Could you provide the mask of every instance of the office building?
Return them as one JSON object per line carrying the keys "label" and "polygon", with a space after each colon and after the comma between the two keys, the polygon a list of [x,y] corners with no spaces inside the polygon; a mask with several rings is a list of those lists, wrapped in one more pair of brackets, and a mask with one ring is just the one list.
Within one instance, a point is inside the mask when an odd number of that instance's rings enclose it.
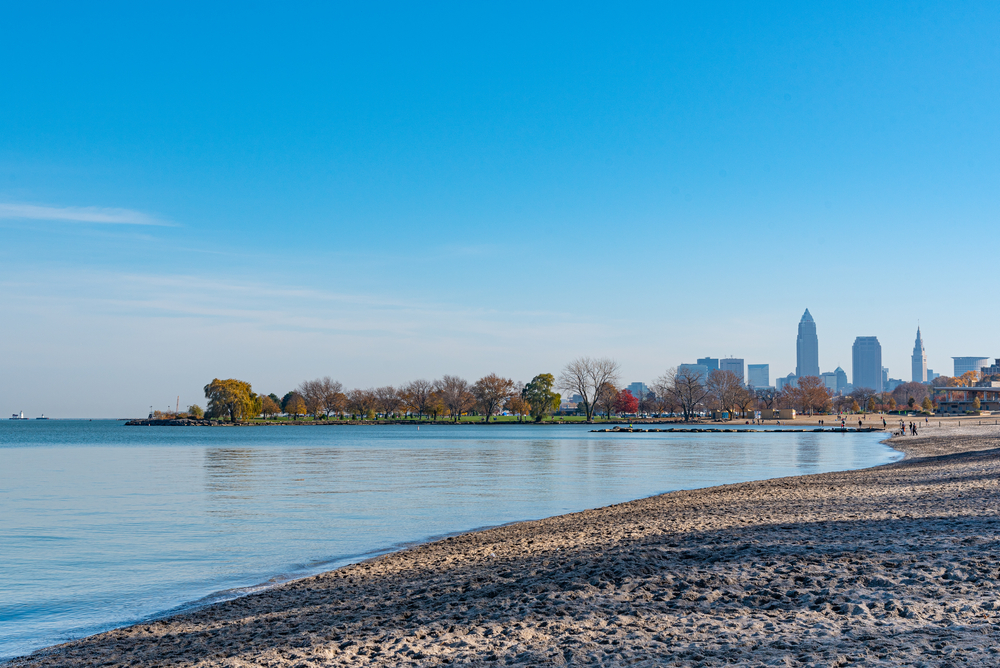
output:
{"label": "office building", "polygon": [[912,357],[912,382],[923,383],[927,381],[927,361],[926,354],[922,340],[920,330],[918,326]]}
{"label": "office building", "polygon": [[848,385],[849,385],[846,372],[842,368],[838,366],[834,372],[836,376],[836,393],[843,394],[848,392]]}
{"label": "office building", "polygon": [[749,364],[747,367],[747,385],[751,387],[761,388],[770,386],[769,377],[769,364]]}
{"label": "office building", "polygon": [[927,382],[930,383],[936,379],[940,377],[940,374],[935,372],[931,369],[928,368],[927,373]]}
{"label": "office building", "polygon": [[708,370],[705,365],[697,364],[680,364],[678,367],[678,373],[687,372],[698,375],[700,381],[703,383],[707,381],[708,374]]}
{"label": "office building", "polygon": [[953,357],[954,365],[954,377],[959,377],[970,370],[979,373],[983,367],[989,366],[990,362],[989,358],[985,357]]}
{"label": "office building", "polygon": [[881,346],[876,336],[858,336],[852,347],[852,379],[855,389],[866,388],[879,392],[883,392],[882,355]]}
{"label": "office building", "polygon": [[985,366],[981,368],[981,373],[983,377],[996,376],[1000,376],[1000,358],[997,358],[992,366]]}
{"label": "office building", "polygon": [[709,374],[713,371],[719,370],[719,359],[715,358],[705,357],[707,358],[701,358],[697,360],[697,364],[705,366]]}
{"label": "office building", "polygon": [[641,382],[634,382],[629,384],[626,389],[628,389],[634,397],[641,400],[646,398],[649,392],[648,386]]}
{"label": "office building", "polygon": [[727,358],[719,360],[719,369],[722,371],[729,371],[735,374],[739,379],[741,383],[745,381],[744,363],[744,359],[740,358]]}
{"label": "office building", "polygon": [[823,372],[819,376],[827,390],[832,394],[837,394],[837,376],[835,372]]}
{"label": "office building", "polygon": [[798,333],[796,345],[797,349],[797,363],[795,375],[799,377],[808,376],[820,376],[818,357],[818,339],[816,331],[816,325],[808,309],[806,309],[798,326]]}
{"label": "office building", "polygon": [[781,391],[787,386],[796,387],[798,378],[792,372],[785,377],[781,377],[777,378],[775,386],[777,391]]}

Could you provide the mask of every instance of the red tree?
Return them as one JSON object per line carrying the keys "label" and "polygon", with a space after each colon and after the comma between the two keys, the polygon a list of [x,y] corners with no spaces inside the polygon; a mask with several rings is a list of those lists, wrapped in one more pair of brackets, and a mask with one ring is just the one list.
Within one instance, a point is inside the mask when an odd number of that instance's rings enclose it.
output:
{"label": "red tree", "polygon": [[619,393],[614,402],[614,410],[620,414],[636,413],[638,409],[638,399],[631,394],[630,390],[625,389]]}

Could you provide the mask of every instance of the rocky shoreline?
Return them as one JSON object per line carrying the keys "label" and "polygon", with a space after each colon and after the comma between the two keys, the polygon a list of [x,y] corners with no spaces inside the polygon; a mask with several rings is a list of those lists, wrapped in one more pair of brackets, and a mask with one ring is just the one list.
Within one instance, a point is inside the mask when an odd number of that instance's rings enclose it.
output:
{"label": "rocky shoreline", "polygon": [[860,665],[998,665],[1000,659],[1000,431],[995,426],[946,426],[890,441],[907,455],[905,461],[872,469],[760,481],[663,495],[593,510],[475,532],[419,546],[190,613],[117,630],[51,648],[12,662],[11,667],[60,666],[248,666],[629,665],[734,665],[831,666]]}

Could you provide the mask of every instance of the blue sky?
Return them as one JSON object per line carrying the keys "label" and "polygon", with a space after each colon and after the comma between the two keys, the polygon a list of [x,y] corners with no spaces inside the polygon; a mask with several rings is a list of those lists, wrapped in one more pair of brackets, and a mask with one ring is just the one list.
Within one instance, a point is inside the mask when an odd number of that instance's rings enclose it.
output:
{"label": "blue sky", "polygon": [[796,323],[807,306],[818,323],[821,369],[850,368],[850,346],[857,335],[878,335],[891,376],[906,378],[917,320],[922,326],[932,369],[950,373],[952,355],[1000,355],[991,281],[1000,171],[999,7],[985,3],[858,3],[512,4],[483,9],[463,4],[170,4],[23,3],[4,7],[0,31],[0,271],[0,406],[64,416],[132,416],[174,401],[204,403],[199,389],[214,377],[241,377],[262,391],[283,393],[305,379],[329,374],[353,388],[456,373],[472,379],[493,371],[525,381],[583,354],[618,358],[626,381],[650,381],[668,367],[709,354],[771,364],[771,378],[794,371]]}

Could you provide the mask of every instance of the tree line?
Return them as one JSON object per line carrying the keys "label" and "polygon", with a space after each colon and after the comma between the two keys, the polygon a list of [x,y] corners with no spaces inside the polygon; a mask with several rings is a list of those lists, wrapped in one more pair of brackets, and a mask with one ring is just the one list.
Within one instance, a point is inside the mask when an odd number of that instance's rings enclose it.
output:
{"label": "tree line", "polygon": [[[647,394],[637,397],[620,386],[621,367],[614,359],[581,357],[567,364],[558,377],[548,373],[539,374],[526,384],[492,373],[472,382],[450,374],[433,381],[418,379],[401,386],[345,389],[341,382],[325,377],[306,381],[283,395],[255,393],[248,381],[215,379],[203,388],[209,404],[205,412],[193,405],[187,410],[191,416],[236,421],[285,415],[295,419],[310,416],[314,419],[365,419],[409,417],[458,420],[464,415],[480,415],[486,421],[505,411],[521,419],[540,421],[560,409],[562,396],[557,389],[579,399],[575,409],[590,422],[597,415],[677,415],[689,420],[705,412],[725,411],[731,416],[752,414],[755,410],[793,408],[802,413],[861,412],[890,411],[905,407],[930,412],[934,407],[927,385],[907,382],[890,393],[857,387],[849,395],[835,396],[818,377],[802,377],[779,392],[771,388],[751,388],[732,371],[714,370],[707,376],[687,368],[670,368],[655,380]],[[941,385],[973,384],[972,372],[960,378],[939,378],[935,382]]]}

